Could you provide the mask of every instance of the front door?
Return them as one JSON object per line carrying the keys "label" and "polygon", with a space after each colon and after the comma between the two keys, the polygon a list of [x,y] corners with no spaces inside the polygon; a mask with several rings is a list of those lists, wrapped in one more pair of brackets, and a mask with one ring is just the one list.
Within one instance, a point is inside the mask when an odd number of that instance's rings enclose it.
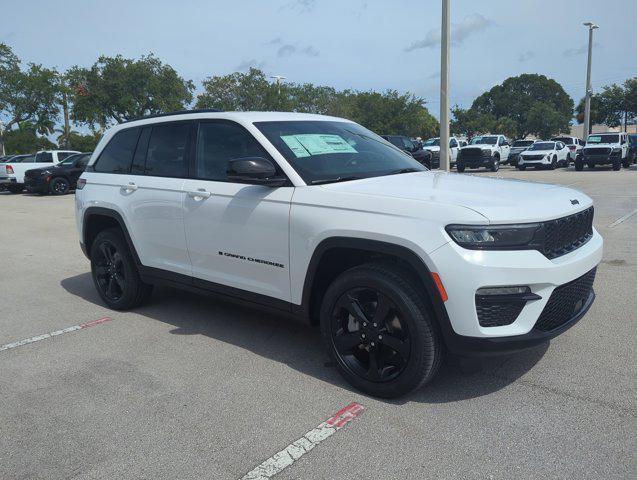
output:
{"label": "front door", "polygon": [[[234,122],[221,120],[199,122],[195,147],[195,163],[192,178],[185,181],[185,226],[188,250],[196,285],[207,286],[212,282],[212,288],[229,287],[290,302],[289,251],[289,226],[290,204],[294,187],[271,188],[263,186],[228,182],[226,173],[229,160],[246,157],[271,157],[246,129]],[[226,293],[242,294],[231,290]]]}

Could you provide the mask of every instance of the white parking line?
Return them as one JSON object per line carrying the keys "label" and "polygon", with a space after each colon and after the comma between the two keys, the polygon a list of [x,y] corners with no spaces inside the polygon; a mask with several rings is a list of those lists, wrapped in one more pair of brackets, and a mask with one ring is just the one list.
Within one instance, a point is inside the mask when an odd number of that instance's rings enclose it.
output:
{"label": "white parking line", "polygon": [[364,407],[357,403],[353,403],[338,411],[335,415],[308,432],[303,436],[289,445],[285,448],[263,462],[258,466],[243,476],[241,480],[266,480],[272,477],[291,465],[301,457],[307,453],[320,443],[331,436],[357,417],[364,411]]}
{"label": "white parking line", "polygon": [[57,336],[72,332],[74,331],[92,327],[106,322],[112,319],[108,317],[104,317],[96,320],[78,325],[71,326],[63,329],[44,334],[21,340],[0,346],[0,351],[8,350]]}
{"label": "white parking line", "polygon": [[620,224],[632,216],[636,213],[637,213],[637,209],[634,210],[623,216],[611,224],[610,223],[609,228],[613,228],[618,225]]}

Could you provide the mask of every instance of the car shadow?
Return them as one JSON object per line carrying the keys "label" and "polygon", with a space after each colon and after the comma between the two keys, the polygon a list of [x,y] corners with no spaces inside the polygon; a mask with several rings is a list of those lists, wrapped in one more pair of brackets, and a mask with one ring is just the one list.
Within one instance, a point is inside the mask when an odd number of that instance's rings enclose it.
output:
{"label": "car shadow", "polygon": [[[319,329],[282,315],[255,309],[214,297],[209,297],[171,288],[156,288],[148,304],[135,309],[135,313],[172,326],[171,335],[201,335],[240,347],[260,356],[282,363],[302,373],[358,394],[339,374],[326,353]],[[480,360],[470,360],[447,356],[438,375],[428,386],[398,400],[384,400],[389,403],[402,404],[410,402],[433,403],[447,403],[479,397],[495,392],[514,382],[532,368],[542,357],[548,348],[548,343],[511,356],[492,357]],[[104,305],[94,287],[89,272],[61,280],[61,285],[67,292],[93,304]]]}

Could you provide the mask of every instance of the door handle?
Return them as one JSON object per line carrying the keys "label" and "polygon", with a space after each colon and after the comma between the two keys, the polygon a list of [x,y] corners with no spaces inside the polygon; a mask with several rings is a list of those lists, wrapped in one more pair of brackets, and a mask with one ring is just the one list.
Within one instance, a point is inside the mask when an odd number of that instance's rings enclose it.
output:
{"label": "door handle", "polygon": [[189,191],[188,190],[187,195],[192,198],[196,201],[201,201],[201,200],[209,198],[212,194],[208,191],[202,188],[200,189],[195,190],[197,191]]}
{"label": "door handle", "polygon": [[122,190],[124,190],[126,193],[130,193],[135,191],[139,188],[138,187],[135,183],[131,182],[129,183],[121,186]]}

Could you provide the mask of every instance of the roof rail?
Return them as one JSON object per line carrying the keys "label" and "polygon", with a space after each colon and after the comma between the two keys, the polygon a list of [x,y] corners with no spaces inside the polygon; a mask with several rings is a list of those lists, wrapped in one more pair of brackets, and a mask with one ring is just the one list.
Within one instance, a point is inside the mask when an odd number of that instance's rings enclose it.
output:
{"label": "roof rail", "polygon": [[162,117],[169,116],[185,114],[210,113],[219,112],[222,110],[214,109],[191,109],[189,110],[181,110],[164,113],[157,114],[153,114],[132,119],[126,121],[121,123],[127,123],[140,120]]}

